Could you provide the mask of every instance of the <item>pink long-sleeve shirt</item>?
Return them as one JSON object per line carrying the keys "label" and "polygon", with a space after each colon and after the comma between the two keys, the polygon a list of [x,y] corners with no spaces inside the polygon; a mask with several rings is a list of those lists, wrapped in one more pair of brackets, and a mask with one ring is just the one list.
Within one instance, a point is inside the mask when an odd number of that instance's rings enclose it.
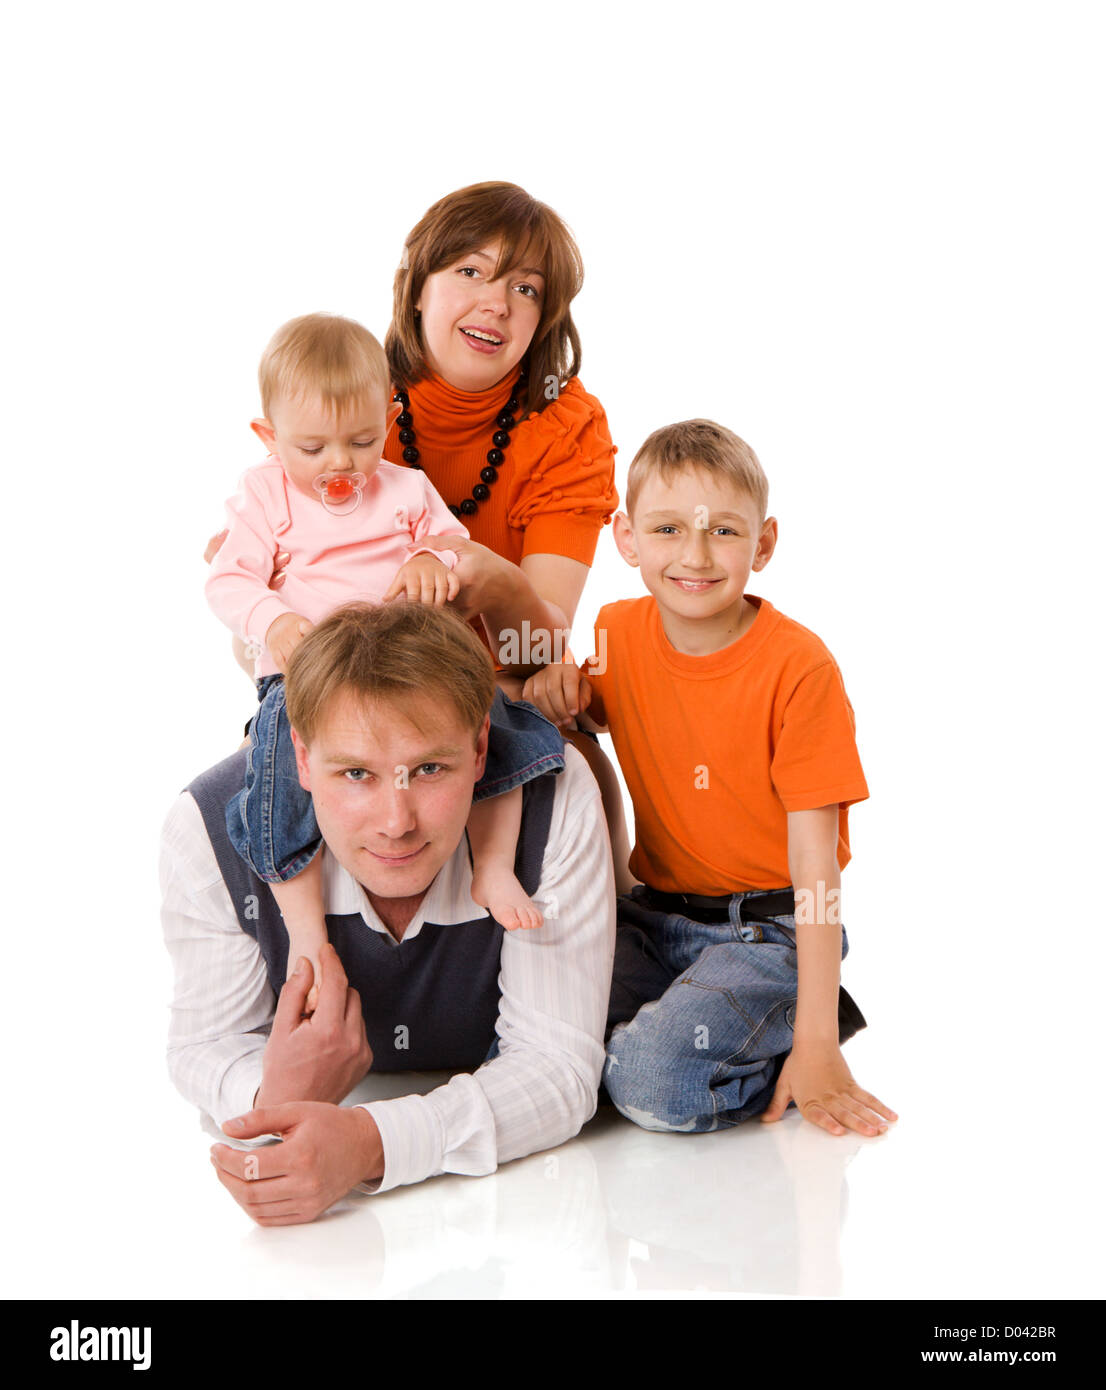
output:
{"label": "pink long-sleeve shirt", "polygon": [[[228,535],[212,563],[204,591],[214,612],[233,632],[261,650],[255,662],[256,679],[278,671],[264,643],[270,624],[284,614],[299,614],[316,624],[341,604],[355,600],[379,603],[401,565],[412,556],[409,547],[432,533],[468,537],[467,529],[455,518],[423,472],[382,462],[365,486],[357,509],[340,515],[327,511],[320,501],[299,491],[287,478],[278,459],[272,456],[242,475],[238,493],[227,502]],[[283,549],[291,555],[280,591],[269,590],[276,554]],[[432,552],[451,569],[458,559],[453,551]]]}

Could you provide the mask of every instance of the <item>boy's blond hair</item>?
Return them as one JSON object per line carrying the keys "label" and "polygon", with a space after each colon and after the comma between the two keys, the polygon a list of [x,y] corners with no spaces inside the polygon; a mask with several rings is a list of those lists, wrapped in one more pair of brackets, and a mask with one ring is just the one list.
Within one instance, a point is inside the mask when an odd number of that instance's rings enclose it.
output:
{"label": "boy's blond hair", "polygon": [[345,690],[369,705],[385,700],[409,714],[413,702],[423,695],[436,707],[452,707],[463,725],[477,735],[492,704],[496,688],[491,658],[471,628],[452,612],[415,603],[396,603],[378,606],[358,602],[342,606],[312,630],[297,647],[290,661],[285,681],[286,703],[290,724],[309,747],[313,741],[327,709],[334,697]]}
{"label": "boy's blond hair", "polygon": [[361,325],[349,319],[330,314],[314,313],[292,319],[277,330],[264,352],[259,368],[259,383],[263,413],[270,421],[273,404],[279,399],[301,400],[315,396],[337,417],[375,392],[389,393],[390,376],[386,355],[379,341]]}
{"label": "boy's blond hair", "polygon": [[642,486],[650,478],[658,475],[666,482],[677,473],[695,466],[716,478],[725,479],[752,498],[763,522],[767,514],[769,484],[754,450],[729,429],[707,419],[693,419],[662,427],[651,434],[641,446],[630,465],[626,495],[626,513],[631,517]]}

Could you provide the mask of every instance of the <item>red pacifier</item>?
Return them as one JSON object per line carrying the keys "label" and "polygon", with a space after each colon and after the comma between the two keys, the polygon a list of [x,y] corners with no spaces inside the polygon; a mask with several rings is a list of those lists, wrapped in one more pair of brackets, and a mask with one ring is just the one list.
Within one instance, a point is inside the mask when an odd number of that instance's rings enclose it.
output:
{"label": "red pacifier", "polygon": [[312,485],[325,509],[330,512],[339,515],[351,512],[357,508],[361,501],[363,489],[367,480],[363,473],[358,472],[350,474],[327,475],[322,474],[315,478]]}

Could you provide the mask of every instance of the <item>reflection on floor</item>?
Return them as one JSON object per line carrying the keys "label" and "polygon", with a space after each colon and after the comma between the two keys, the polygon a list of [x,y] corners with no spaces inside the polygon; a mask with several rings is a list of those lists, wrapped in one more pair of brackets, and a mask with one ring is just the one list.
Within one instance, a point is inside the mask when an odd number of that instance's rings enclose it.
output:
{"label": "reflection on floor", "polygon": [[[312,1226],[252,1231],[247,1239],[293,1294],[298,1286],[348,1297],[479,1298],[557,1297],[657,1290],[821,1296],[841,1293],[840,1236],[846,1208],[845,1168],[866,1140],[830,1137],[790,1112],[781,1122],[694,1136],[645,1132],[604,1106],[576,1139],[550,1152],[511,1163],[489,1178],[444,1177],[377,1197],[351,1197]],[[443,1078],[426,1076],[417,1089],[429,1089]],[[402,1080],[402,1090],[413,1089],[409,1073]]]}

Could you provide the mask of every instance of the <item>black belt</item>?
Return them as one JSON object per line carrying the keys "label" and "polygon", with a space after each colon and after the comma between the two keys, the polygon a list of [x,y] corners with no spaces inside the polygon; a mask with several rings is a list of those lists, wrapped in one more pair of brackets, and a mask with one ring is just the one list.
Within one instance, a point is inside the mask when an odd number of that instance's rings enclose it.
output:
{"label": "black belt", "polygon": [[[728,920],[731,894],[714,897],[690,894],[665,893],[644,885],[645,904],[655,910],[678,914],[710,923],[715,918]],[[795,914],[794,891],[790,888],[778,890],[751,893],[743,897],[740,906],[742,920],[755,920]]]}

